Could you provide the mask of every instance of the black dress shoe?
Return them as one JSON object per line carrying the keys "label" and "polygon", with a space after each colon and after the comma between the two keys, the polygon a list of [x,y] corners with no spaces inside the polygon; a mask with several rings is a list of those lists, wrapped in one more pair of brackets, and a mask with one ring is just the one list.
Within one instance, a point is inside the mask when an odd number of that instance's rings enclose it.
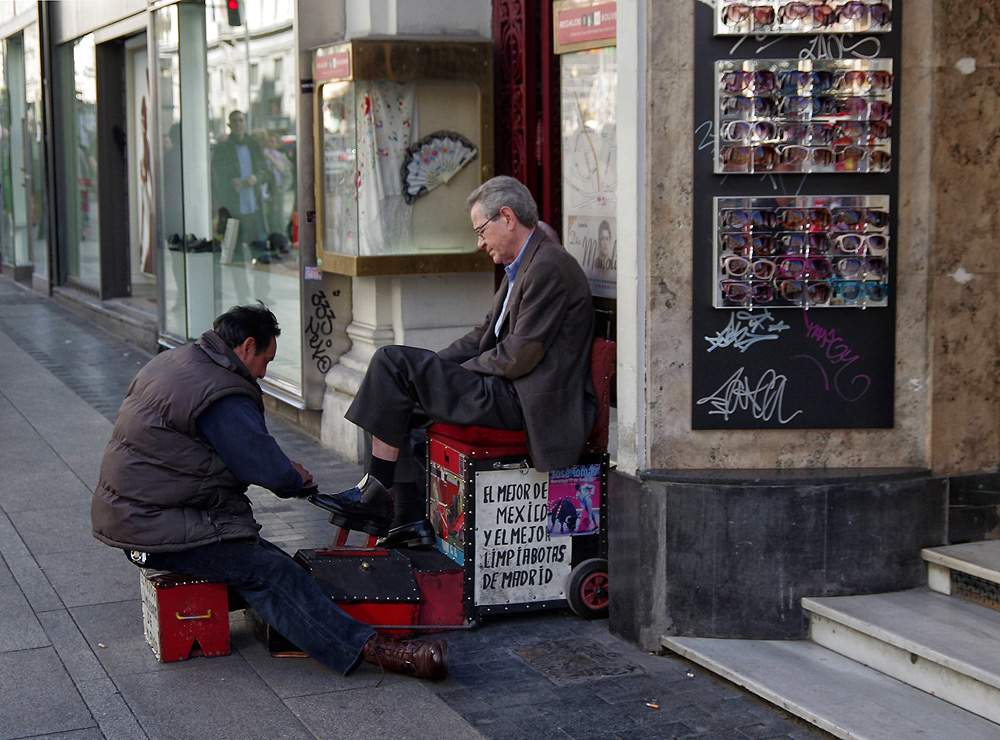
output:
{"label": "black dress shoe", "polygon": [[327,494],[315,493],[307,497],[310,502],[319,507],[331,512],[330,522],[337,526],[354,531],[361,531],[378,536],[385,536],[390,529],[393,512],[393,501],[391,495],[376,478],[367,473],[355,487],[337,494]]}
{"label": "black dress shoe", "polygon": [[436,536],[431,522],[427,518],[392,528],[386,536],[381,538],[377,541],[376,546],[385,548],[398,547],[428,547],[434,545]]}

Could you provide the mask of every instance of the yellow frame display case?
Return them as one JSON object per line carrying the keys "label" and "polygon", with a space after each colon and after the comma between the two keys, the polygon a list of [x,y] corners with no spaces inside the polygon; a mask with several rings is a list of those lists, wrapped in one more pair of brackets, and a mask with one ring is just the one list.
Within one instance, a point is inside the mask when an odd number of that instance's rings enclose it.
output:
{"label": "yellow frame display case", "polygon": [[316,100],[314,127],[316,146],[317,257],[324,272],[355,276],[481,272],[493,270],[492,262],[478,250],[464,201],[470,192],[493,175],[493,43],[488,40],[358,39],[314,50],[313,68]]}

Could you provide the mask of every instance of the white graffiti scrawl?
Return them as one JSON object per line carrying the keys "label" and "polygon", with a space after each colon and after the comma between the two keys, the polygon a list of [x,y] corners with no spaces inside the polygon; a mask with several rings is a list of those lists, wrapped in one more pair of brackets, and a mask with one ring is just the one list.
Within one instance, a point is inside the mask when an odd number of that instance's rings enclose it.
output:
{"label": "white graffiti scrawl", "polygon": [[728,378],[712,395],[697,400],[698,405],[709,404],[709,415],[722,415],[726,421],[738,411],[749,411],[755,419],[766,421],[776,418],[779,424],[786,424],[803,411],[797,410],[790,414],[785,413],[782,408],[784,390],[789,378],[772,370],[767,370],[756,383],[744,375],[746,369],[741,367]]}
{"label": "white graffiti scrawl", "polygon": [[787,330],[791,327],[780,320],[775,320],[768,310],[754,312],[746,311],[738,311],[731,315],[729,323],[726,328],[719,332],[713,337],[704,337],[709,344],[708,353],[717,348],[733,347],[742,353],[758,342],[778,339],[780,332]]}

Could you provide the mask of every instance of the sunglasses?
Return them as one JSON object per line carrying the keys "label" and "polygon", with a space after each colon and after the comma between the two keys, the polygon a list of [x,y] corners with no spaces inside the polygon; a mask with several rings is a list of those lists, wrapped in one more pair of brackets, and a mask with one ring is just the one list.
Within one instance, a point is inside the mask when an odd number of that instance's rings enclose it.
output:
{"label": "sunglasses", "polygon": [[809,92],[815,93],[830,90],[835,82],[833,73],[824,71],[816,72],[789,71],[780,73],[777,77],[778,88],[782,93]]}
{"label": "sunglasses", "polygon": [[823,254],[828,252],[830,248],[830,242],[828,236],[824,233],[783,233],[778,236],[777,241],[779,249],[784,253],[795,253],[799,254],[807,252]]}
{"label": "sunglasses", "polygon": [[844,121],[831,125],[831,132],[834,139],[852,139],[860,141],[871,139],[883,140],[889,137],[890,132],[888,123],[881,121],[866,122],[862,121]]}
{"label": "sunglasses", "polygon": [[745,304],[749,302],[758,303],[769,303],[773,301],[775,296],[775,286],[769,282],[753,282],[749,283],[729,280],[724,280],[719,283],[724,299],[730,303]]}
{"label": "sunglasses", "polygon": [[779,8],[778,17],[781,23],[790,23],[803,20],[811,19],[813,27],[824,27],[831,24],[835,16],[835,10],[827,4],[811,5],[801,2],[793,2]]}
{"label": "sunglasses", "polygon": [[725,165],[736,168],[746,168],[752,163],[754,170],[764,170],[773,169],[780,159],[777,149],[772,145],[759,145],[754,147],[738,146],[729,146],[720,148],[720,160]]}
{"label": "sunglasses", "polygon": [[775,116],[779,110],[777,104],[772,98],[732,96],[723,98],[720,109],[724,115],[736,115],[745,116],[750,115],[761,118],[770,118]]}
{"label": "sunglasses", "polygon": [[750,275],[757,280],[768,281],[773,277],[777,269],[774,261],[767,259],[759,258],[752,261],[740,256],[731,255],[722,258],[721,264],[723,269],[729,277],[740,278]]}
{"label": "sunglasses", "polygon": [[831,215],[829,210],[820,208],[782,208],[777,211],[778,222],[781,227],[788,231],[819,230],[825,230],[829,228]]}
{"label": "sunglasses", "polygon": [[805,293],[807,301],[810,305],[821,305],[829,302],[831,294],[831,290],[829,282],[819,282],[807,283]]}
{"label": "sunglasses", "polygon": [[773,7],[767,6],[751,6],[740,3],[728,6],[724,11],[722,19],[725,25],[739,25],[752,19],[754,26],[768,26],[773,24],[775,20],[775,11]]}
{"label": "sunglasses", "polygon": [[865,251],[871,251],[880,252],[885,250],[888,245],[888,241],[886,237],[874,234],[870,235],[850,234],[845,234],[834,237],[833,243],[838,251],[854,254],[859,254]]}
{"label": "sunglasses", "polygon": [[724,73],[721,80],[723,90],[732,93],[736,93],[753,88],[754,93],[766,93],[775,90],[777,83],[776,75],[772,71],[766,70],[754,71],[756,72],[742,71],[732,71]]}
{"label": "sunglasses", "polygon": [[840,23],[854,22],[861,24],[869,22],[874,25],[879,26],[887,25],[891,20],[891,9],[884,3],[867,4],[862,2],[848,2],[837,9],[837,18]]}
{"label": "sunglasses", "polygon": [[865,297],[875,302],[883,302],[888,296],[888,286],[881,282],[849,280],[833,282],[833,295],[841,298],[846,302],[853,303]]}
{"label": "sunglasses", "polygon": [[891,90],[893,83],[893,75],[885,71],[866,71],[850,70],[833,76],[832,85],[834,90],[854,94],[866,92]]}
{"label": "sunglasses", "polygon": [[824,257],[786,257],[779,260],[778,265],[779,272],[783,277],[792,279],[805,278],[821,280],[830,277],[831,273],[830,261]]}
{"label": "sunglasses", "polygon": [[832,210],[832,229],[837,230],[863,230],[867,228],[881,229],[887,227],[889,220],[889,214],[884,211],[869,209],[860,209],[842,208]]}
{"label": "sunglasses", "polygon": [[753,254],[770,255],[775,252],[775,238],[769,235],[722,234],[722,241],[723,249],[745,257]]}
{"label": "sunglasses", "polygon": [[720,213],[720,220],[724,226],[738,230],[771,229],[775,226],[776,219],[774,210],[760,209],[723,209]]}
{"label": "sunglasses", "polygon": [[836,259],[833,265],[833,272],[838,278],[858,279],[870,276],[880,281],[886,274],[886,260],[882,257],[870,257],[850,256]]}
{"label": "sunglasses", "polygon": [[747,142],[751,140],[766,141],[775,139],[777,130],[775,124],[767,121],[753,122],[742,120],[734,120],[726,123],[722,129],[722,138],[728,141]]}

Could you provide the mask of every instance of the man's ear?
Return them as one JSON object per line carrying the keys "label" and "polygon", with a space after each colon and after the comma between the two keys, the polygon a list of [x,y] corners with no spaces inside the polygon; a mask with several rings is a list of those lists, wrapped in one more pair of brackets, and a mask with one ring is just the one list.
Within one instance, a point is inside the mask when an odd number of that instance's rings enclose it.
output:
{"label": "man's ear", "polygon": [[250,336],[243,343],[234,348],[234,352],[240,360],[246,364],[247,360],[254,355],[256,348],[256,343],[254,337]]}

